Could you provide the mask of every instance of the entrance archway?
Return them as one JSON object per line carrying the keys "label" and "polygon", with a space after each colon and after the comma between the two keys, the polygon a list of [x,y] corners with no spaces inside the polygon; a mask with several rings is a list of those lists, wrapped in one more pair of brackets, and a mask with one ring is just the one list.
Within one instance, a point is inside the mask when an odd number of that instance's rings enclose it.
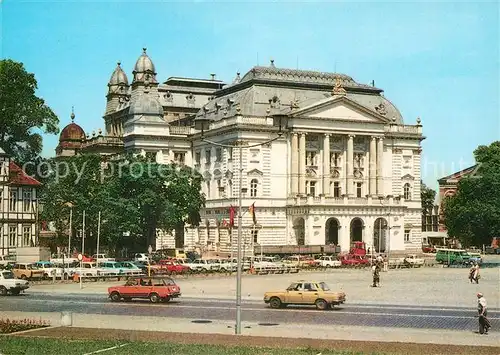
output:
{"label": "entrance archway", "polygon": [[339,222],[336,218],[332,217],[326,221],[325,228],[325,245],[332,245],[330,244],[338,245],[339,243],[339,234],[340,224]]}
{"label": "entrance archway", "polygon": [[362,241],[363,237],[363,233],[364,223],[361,218],[356,217],[351,221],[350,226],[350,238],[351,242],[358,241]]}
{"label": "entrance archway", "polygon": [[387,228],[388,224],[386,219],[382,218],[378,218],[375,220],[374,227],[374,233],[373,240],[374,252],[378,253],[382,253],[386,251],[386,238]]}
{"label": "entrance archway", "polygon": [[298,217],[300,218],[295,219],[293,223],[293,227],[295,239],[296,239],[297,245],[305,245],[305,222],[304,218]]}

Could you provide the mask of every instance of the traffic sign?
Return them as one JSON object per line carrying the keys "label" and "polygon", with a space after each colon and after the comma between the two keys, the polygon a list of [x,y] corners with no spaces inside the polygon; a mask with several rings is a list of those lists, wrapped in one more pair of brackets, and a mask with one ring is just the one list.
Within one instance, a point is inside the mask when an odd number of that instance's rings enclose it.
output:
{"label": "traffic sign", "polygon": [[82,261],[83,260],[83,256],[80,252],[77,257],[79,261]]}

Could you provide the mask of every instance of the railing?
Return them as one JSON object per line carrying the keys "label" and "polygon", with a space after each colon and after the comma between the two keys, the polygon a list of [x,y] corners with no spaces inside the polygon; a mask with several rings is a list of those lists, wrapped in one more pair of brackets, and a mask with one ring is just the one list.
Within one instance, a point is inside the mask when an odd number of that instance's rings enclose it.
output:
{"label": "railing", "polygon": [[93,146],[102,145],[116,145],[123,146],[123,141],[121,137],[109,136],[96,136],[84,142],[82,145],[84,148]]}
{"label": "railing", "polygon": [[169,127],[170,131],[170,134],[175,135],[188,135],[192,133],[192,128],[188,126],[171,126]]}
{"label": "railing", "polygon": [[306,196],[298,196],[296,197],[292,197],[287,199],[287,205],[292,205],[299,206],[306,205],[310,206],[315,205],[363,205],[380,206],[381,204],[386,205],[391,205],[400,206],[402,201],[398,198],[393,198],[392,200],[384,199],[382,203],[378,198],[362,198],[352,197],[350,198],[346,197]]}
{"label": "railing", "polygon": [[422,132],[422,126],[420,125],[389,125],[391,126],[386,126],[385,131],[386,132],[394,133],[409,134],[421,134]]}

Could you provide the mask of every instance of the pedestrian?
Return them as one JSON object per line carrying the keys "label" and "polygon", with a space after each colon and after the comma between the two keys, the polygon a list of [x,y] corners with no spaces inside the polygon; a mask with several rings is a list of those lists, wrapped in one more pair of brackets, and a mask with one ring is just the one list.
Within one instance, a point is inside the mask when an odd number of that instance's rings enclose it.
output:
{"label": "pedestrian", "polygon": [[373,264],[372,269],[373,282],[372,287],[378,287],[380,283],[380,269],[379,262],[378,264],[377,262]]}
{"label": "pedestrian", "polygon": [[488,334],[488,330],[491,328],[491,324],[487,318],[487,303],[482,293],[477,293],[478,303],[479,325],[479,333],[482,334]]}
{"label": "pedestrian", "polygon": [[479,265],[477,262],[474,266],[474,268],[473,277],[472,277],[476,284],[480,283],[479,282],[480,276],[479,269]]}

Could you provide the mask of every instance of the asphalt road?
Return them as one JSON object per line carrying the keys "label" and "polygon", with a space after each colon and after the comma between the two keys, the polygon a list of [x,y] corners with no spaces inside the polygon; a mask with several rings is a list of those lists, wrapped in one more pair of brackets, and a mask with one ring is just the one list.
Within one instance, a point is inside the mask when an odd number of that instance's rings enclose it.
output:
{"label": "asphalt road", "polygon": [[[242,321],[252,323],[265,323],[278,324],[289,323],[387,327],[441,329],[470,330],[477,329],[477,319],[475,310],[454,307],[446,308],[427,306],[365,305],[349,304],[348,299],[346,304],[329,311],[319,311],[312,307],[296,307],[290,306],[284,309],[270,309],[264,302],[248,301],[242,301]],[[102,295],[60,295],[38,293],[16,296],[1,297],[0,311],[39,312],[55,312],[70,311],[76,313],[139,316],[159,316],[197,320],[235,320],[235,302],[224,300],[187,298],[182,297],[168,303],[152,304],[148,301],[112,302]],[[500,327],[500,310],[491,309],[488,316],[492,324],[492,332],[496,332]]]}

